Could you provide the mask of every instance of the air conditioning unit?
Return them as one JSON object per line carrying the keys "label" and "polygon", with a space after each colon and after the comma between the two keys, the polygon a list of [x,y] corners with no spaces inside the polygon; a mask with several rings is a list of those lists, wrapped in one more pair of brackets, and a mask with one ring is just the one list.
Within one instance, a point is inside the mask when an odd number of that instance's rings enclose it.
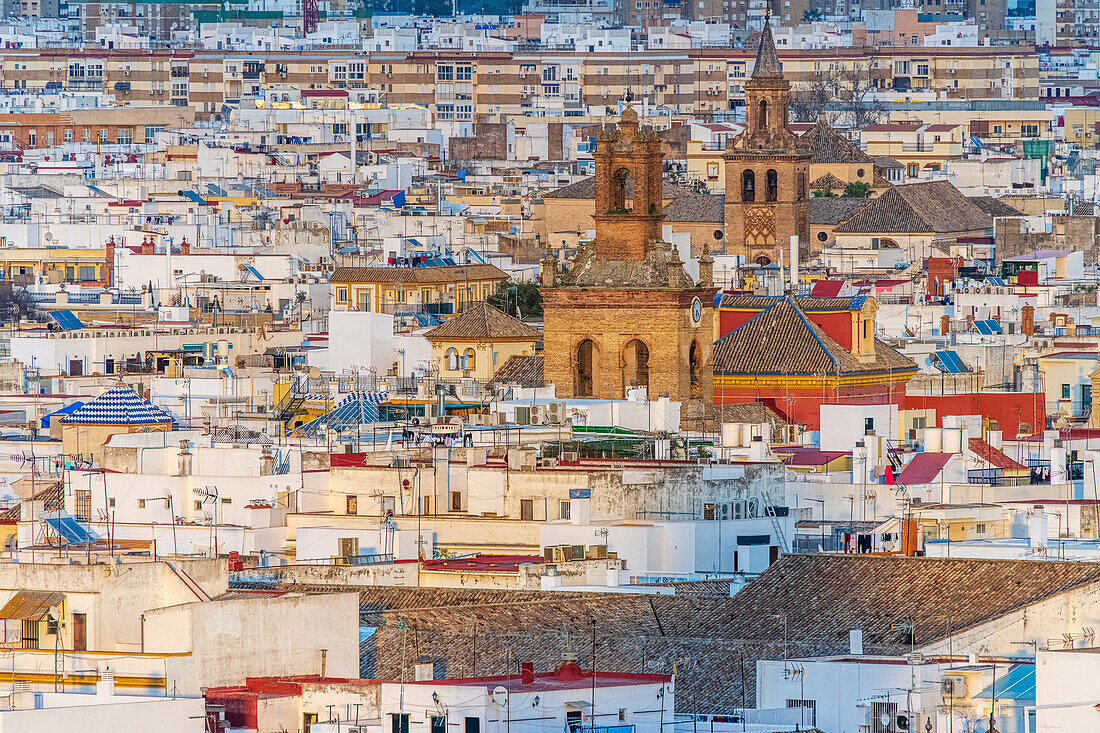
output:
{"label": "air conditioning unit", "polygon": [[742,519],[746,518],[746,502],[743,500],[734,500],[730,505],[733,520],[734,519]]}
{"label": "air conditioning unit", "polygon": [[411,468],[411,459],[406,456],[397,456],[393,458],[391,464],[391,468]]}
{"label": "air conditioning unit", "polygon": [[956,699],[968,697],[967,680],[965,676],[959,675],[945,675],[941,680],[941,695],[945,698],[949,698]]}
{"label": "air conditioning unit", "polygon": [[565,402],[551,402],[546,409],[546,423],[552,425],[559,425],[564,422],[565,406]]}

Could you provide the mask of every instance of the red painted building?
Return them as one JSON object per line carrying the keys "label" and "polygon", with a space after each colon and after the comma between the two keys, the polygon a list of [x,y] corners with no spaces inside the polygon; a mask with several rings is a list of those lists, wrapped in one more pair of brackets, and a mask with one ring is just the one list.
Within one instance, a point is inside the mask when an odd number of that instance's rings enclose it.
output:
{"label": "red painted building", "polygon": [[819,413],[821,404],[873,404],[892,403],[905,408],[905,386],[918,369],[916,364],[875,337],[876,300],[859,296],[850,298],[772,297],[724,295],[718,308],[721,337],[714,347],[714,401],[720,418],[723,406],[761,401],[791,423],[803,424],[812,430],[820,429]]}
{"label": "red painted building", "polygon": [[1045,425],[1045,396],[1041,393],[1032,393],[984,391],[979,392],[943,395],[912,395],[907,398],[906,406],[911,409],[931,409],[936,411],[937,426],[941,426],[944,415],[981,415],[985,421],[996,421],[1005,439],[1018,436],[1021,424],[1026,424],[1025,434],[1041,433]]}

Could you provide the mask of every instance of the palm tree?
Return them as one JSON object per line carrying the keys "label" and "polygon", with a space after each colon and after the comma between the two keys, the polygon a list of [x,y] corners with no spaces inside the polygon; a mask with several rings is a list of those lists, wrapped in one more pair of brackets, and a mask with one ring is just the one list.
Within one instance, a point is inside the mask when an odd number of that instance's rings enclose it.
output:
{"label": "palm tree", "polygon": [[824,15],[820,9],[809,9],[803,12],[802,17],[803,22],[811,23],[820,21],[824,19]]}

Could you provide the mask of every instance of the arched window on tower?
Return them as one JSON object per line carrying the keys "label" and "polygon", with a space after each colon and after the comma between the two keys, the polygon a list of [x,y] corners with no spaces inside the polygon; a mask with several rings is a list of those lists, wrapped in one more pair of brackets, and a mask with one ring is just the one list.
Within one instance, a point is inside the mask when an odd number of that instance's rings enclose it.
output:
{"label": "arched window on tower", "polygon": [[768,105],[766,100],[762,100],[759,102],[757,128],[761,131],[766,131],[768,127]]}
{"label": "arched window on tower", "polygon": [[459,369],[459,358],[457,350],[453,347],[448,349],[446,353],[447,369],[451,371],[455,371]]}
{"label": "arched window on tower", "polygon": [[467,348],[462,357],[462,368],[465,370],[472,370],[476,368],[476,354],[473,348]]}
{"label": "arched window on tower", "polygon": [[609,211],[620,212],[627,210],[627,197],[628,193],[627,189],[631,179],[630,171],[625,168],[620,168],[614,175],[611,182],[611,190]]}
{"label": "arched window on tower", "polygon": [[773,202],[777,201],[778,193],[778,177],[776,169],[768,169],[766,173],[766,185],[765,200],[769,202]]}
{"label": "arched window on tower", "polygon": [[755,178],[754,171],[750,169],[745,169],[742,174],[742,202],[751,202],[755,201]]}
{"label": "arched window on tower", "polygon": [[797,200],[801,202],[805,200],[806,194],[806,174],[803,172],[799,172],[797,178]]}

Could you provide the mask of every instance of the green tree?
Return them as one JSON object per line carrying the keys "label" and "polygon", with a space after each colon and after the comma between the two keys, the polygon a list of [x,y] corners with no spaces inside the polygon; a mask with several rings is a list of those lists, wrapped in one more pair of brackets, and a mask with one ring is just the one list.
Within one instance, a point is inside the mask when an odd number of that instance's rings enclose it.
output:
{"label": "green tree", "polygon": [[815,190],[812,195],[815,197],[824,198],[829,198],[836,197],[836,195],[831,189],[825,188],[820,188],[822,189]]}
{"label": "green tree", "polygon": [[871,184],[859,180],[848,183],[843,193],[843,197],[848,198],[866,198],[870,196],[871,188]]}
{"label": "green tree", "polygon": [[803,12],[802,17],[803,22],[810,23],[821,21],[824,17],[823,13],[818,9],[809,9]]}
{"label": "green tree", "polygon": [[519,317],[528,317],[541,316],[543,312],[542,305],[542,298],[537,284],[528,282],[506,282],[500,284],[495,292],[486,299],[487,303],[511,315]]}

